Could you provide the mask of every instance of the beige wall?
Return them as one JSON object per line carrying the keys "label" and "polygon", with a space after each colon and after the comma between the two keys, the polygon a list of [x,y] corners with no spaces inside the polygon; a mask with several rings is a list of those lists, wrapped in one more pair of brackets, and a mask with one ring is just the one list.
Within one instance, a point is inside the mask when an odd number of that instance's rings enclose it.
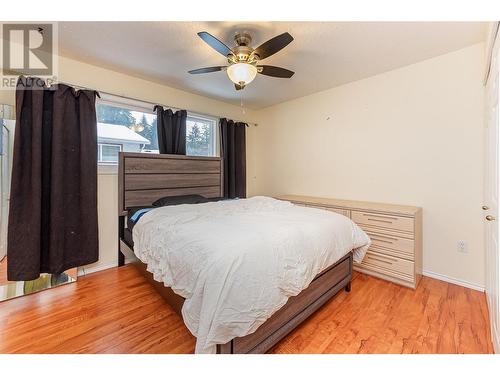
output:
{"label": "beige wall", "polygon": [[[258,111],[258,126],[253,137],[249,159],[249,190],[252,195],[263,194],[270,195],[288,193],[361,200],[366,200],[422,206],[424,214],[424,270],[481,286],[484,285],[484,262],[483,227],[481,207],[483,190],[483,43],[419,63]],[[469,249],[467,254],[457,252],[457,242],[460,238],[467,241]]]}
{"label": "beige wall", "polygon": [[[59,57],[59,72],[58,77],[62,81],[114,94],[179,108],[183,108],[196,112],[249,121],[253,121],[253,111],[248,109],[244,115],[240,107],[228,104],[212,99],[133,77],[66,58]],[[117,211],[117,191],[117,174],[100,174],[98,180],[98,198],[100,249],[100,258],[98,263],[82,268],[85,273],[115,265],[117,261]],[[0,91],[0,103],[14,105],[15,101],[14,91]]]}

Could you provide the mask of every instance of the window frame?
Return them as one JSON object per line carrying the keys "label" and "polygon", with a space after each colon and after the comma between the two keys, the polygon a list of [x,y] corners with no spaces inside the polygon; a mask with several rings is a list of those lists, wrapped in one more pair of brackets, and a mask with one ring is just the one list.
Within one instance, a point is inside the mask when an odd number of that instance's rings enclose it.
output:
{"label": "window frame", "polygon": [[[131,111],[144,112],[144,113],[156,115],[156,114],[153,110],[153,105],[149,103],[138,100],[126,98],[109,94],[101,93],[100,96],[102,97],[96,99],[96,111],[97,109],[97,105],[105,105],[109,106],[122,108],[127,109]],[[118,174],[118,163],[102,162],[98,160],[98,174]],[[98,142],[98,148],[100,144],[113,144],[108,142],[100,143]],[[120,146],[122,151],[123,149],[122,145],[116,144]]]}
{"label": "window frame", "polygon": [[123,148],[124,147],[120,144],[114,143],[98,143],[98,161],[97,159],[98,164],[105,165],[117,165],[118,161],[117,159],[117,162],[111,161],[106,161],[102,160],[102,146],[106,146],[117,147],[119,148],[119,152],[122,152]]}
{"label": "window frame", "polygon": [[[143,112],[149,114],[156,115],[153,104],[148,102],[135,99],[127,98],[110,94],[101,93],[100,98],[98,97],[95,104],[97,110],[97,105],[105,105],[127,109],[132,111]],[[220,157],[221,153],[220,126],[219,127],[220,117],[204,114],[203,114],[187,110],[187,120],[191,119],[197,119],[203,121],[208,121],[213,122],[213,136],[212,145],[213,155],[201,156],[199,157]],[[98,157],[98,174],[118,174],[118,164],[111,162],[101,162]],[[120,146],[120,153],[123,149],[122,145],[104,142],[105,143],[98,143],[98,156],[102,150],[99,145],[109,145]]]}
{"label": "window frame", "polygon": [[151,114],[156,114],[153,110],[153,105],[149,103],[138,100],[126,98],[109,94],[102,93],[100,98],[98,97],[96,101],[96,105],[100,104],[105,105],[123,108],[133,111],[143,112]]}

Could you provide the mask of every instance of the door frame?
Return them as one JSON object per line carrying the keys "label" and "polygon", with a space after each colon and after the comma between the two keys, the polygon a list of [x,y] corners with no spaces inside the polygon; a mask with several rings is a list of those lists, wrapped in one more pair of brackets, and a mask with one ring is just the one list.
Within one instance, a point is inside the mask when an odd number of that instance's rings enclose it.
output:
{"label": "door frame", "polygon": [[[492,106],[490,88],[492,76],[500,75],[500,42],[499,38],[500,26],[500,22],[494,22],[490,24],[489,33],[487,41],[487,57],[484,81],[485,93],[485,113],[484,122],[485,130],[484,164],[485,168],[484,181],[484,205],[491,206],[489,200],[489,189],[491,188],[488,177],[489,173],[487,169],[490,165],[488,160],[494,152],[496,160],[496,178],[497,198],[496,207],[490,207],[485,210],[495,208],[496,212],[490,211],[484,211],[484,217],[489,213],[497,217],[495,221],[484,221],[485,251],[485,258],[486,262],[485,267],[485,291],[489,314],[491,339],[495,353],[500,353],[500,299],[499,295],[500,289],[499,275],[500,269],[500,250],[499,234],[500,230],[499,223],[500,218],[498,214],[498,190],[500,186],[500,175],[499,170],[500,166],[498,158],[500,145],[500,124],[497,123],[496,138],[496,142],[491,142],[488,136],[490,134],[488,123]],[[491,230],[497,230],[497,241],[496,248],[492,250],[488,243],[490,242]],[[497,113],[500,109],[500,86],[497,82],[496,93],[494,95],[497,108]],[[492,260],[492,251],[496,253]],[[497,115],[497,122],[499,122],[500,116]],[[489,147],[494,145],[494,151]],[[496,263],[491,261],[496,259]],[[491,299],[496,297],[496,301]]]}

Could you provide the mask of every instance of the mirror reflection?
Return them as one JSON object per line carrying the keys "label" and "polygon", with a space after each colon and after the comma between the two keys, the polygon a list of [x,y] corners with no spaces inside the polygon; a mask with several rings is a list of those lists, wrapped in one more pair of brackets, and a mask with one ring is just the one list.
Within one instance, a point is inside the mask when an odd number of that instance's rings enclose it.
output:
{"label": "mirror reflection", "polygon": [[12,156],[15,124],[14,115],[14,107],[0,104],[0,207],[0,301],[17,297],[55,287],[73,282],[77,280],[77,269],[75,268],[58,275],[52,274],[43,274],[38,278],[34,280],[24,281],[8,281],[7,276],[7,267],[8,263],[7,250],[8,207],[9,203],[10,176],[12,165]]}

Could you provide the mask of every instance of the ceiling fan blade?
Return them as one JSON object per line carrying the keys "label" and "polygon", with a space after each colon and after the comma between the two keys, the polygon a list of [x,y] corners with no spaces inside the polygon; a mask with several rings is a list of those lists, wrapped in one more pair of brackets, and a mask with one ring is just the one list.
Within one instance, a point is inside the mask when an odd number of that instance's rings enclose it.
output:
{"label": "ceiling fan blade", "polygon": [[214,67],[209,67],[196,69],[188,71],[188,73],[193,74],[200,74],[214,72],[224,70],[222,69],[227,68],[224,66],[218,66]]}
{"label": "ceiling fan blade", "polygon": [[200,32],[199,31],[198,36],[210,46],[218,52],[226,57],[229,55],[233,55],[233,53],[229,47],[212,35],[210,33],[206,32]]}
{"label": "ceiling fan blade", "polygon": [[279,35],[267,41],[255,49],[253,53],[259,56],[260,60],[264,59],[274,54],[279,51],[285,47],[294,40],[292,36],[287,32]]}
{"label": "ceiling fan blade", "polygon": [[257,66],[258,70],[259,73],[265,75],[273,77],[282,78],[291,78],[294,74],[294,72],[284,68],[266,65]]}
{"label": "ceiling fan blade", "polygon": [[238,91],[239,90],[243,90],[245,86],[237,84],[234,85],[236,90]]}

